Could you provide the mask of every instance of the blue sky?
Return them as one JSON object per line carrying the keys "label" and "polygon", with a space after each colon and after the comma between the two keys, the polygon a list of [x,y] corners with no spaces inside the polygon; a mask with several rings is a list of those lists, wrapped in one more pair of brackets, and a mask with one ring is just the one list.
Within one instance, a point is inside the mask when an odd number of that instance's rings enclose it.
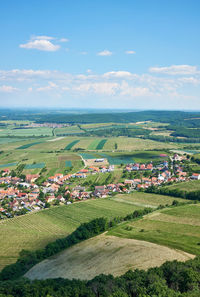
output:
{"label": "blue sky", "polygon": [[200,109],[200,41],[199,37],[200,23],[199,13],[200,9],[200,0],[194,0],[123,0],[100,0],[79,0],[75,1],[59,0],[41,0],[23,1],[8,0],[0,2],[0,35],[1,39],[0,56],[0,107],[26,107],[30,106],[49,107],[108,108],[153,109]]}

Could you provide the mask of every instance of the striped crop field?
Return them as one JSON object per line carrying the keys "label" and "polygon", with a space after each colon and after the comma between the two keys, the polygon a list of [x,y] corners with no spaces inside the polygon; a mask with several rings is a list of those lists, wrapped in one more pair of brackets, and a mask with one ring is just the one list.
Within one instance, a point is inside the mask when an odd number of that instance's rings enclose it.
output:
{"label": "striped crop field", "polygon": [[102,140],[97,144],[96,149],[99,150],[103,149],[104,146],[107,141],[107,139],[104,139]]}
{"label": "striped crop field", "polygon": [[39,169],[37,168],[41,169],[45,167],[45,163],[43,162],[41,163],[29,164],[25,165],[25,169]]}
{"label": "striped crop field", "polygon": [[75,140],[73,141],[66,146],[65,149],[66,150],[71,150],[73,146],[74,146],[81,140]]}
{"label": "striped crop field", "polygon": [[35,143],[31,143],[23,145],[17,148],[18,149],[26,149],[32,146],[42,143],[43,142],[33,142]]}
{"label": "striped crop field", "polygon": [[92,141],[89,145],[87,149],[90,150],[95,150],[97,146],[101,140],[97,139],[96,139]]}

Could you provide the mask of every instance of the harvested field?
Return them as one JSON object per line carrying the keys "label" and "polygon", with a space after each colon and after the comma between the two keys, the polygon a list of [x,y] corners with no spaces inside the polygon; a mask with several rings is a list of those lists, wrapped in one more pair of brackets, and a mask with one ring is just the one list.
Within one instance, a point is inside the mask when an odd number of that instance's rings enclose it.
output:
{"label": "harvested field", "polygon": [[130,269],[147,269],[151,267],[159,266],[165,262],[174,260],[185,261],[194,257],[193,255],[177,250],[170,249],[170,248],[147,242],[131,239],[118,238],[114,236],[107,236],[104,234],[95,237],[74,246],[38,264],[29,271],[25,276],[31,279],[39,279],[58,278],[60,277],[70,279],[76,278],[84,280],[91,279],[100,274],[113,274],[115,277],[123,274]]}

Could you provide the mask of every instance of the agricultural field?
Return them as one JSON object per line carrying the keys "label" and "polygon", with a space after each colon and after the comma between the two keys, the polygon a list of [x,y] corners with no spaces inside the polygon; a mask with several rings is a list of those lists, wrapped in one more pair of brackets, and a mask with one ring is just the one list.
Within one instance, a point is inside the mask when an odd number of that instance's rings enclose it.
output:
{"label": "agricultural field", "polygon": [[165,143],[151,140],[145,139],[136,138],[126,137],[121,136],[119,137],[113,137],[109,138],[107,142],[104,147],[104,150],[113,150],[115,147],[116,142],[117,144],[117,150],[122,151],[149,150],[158,149],[162,150],[163,149],[167,149],[178,148],[179,146],[179,144],[173,143]]}
{"label": "agricultural field", "polygon": [[175,200],[179,202],[188,202],[188,200],[180,198],[176,198],[168,196],[158,195],[148,193],[144,193],[136,191],[130,194],[122,195],[119,194],[109,199],[116,201],[123,202],[123,203],[132,204],[136,206],[140,206],[147,207],[155,208],[160,205],[167,205],[165,204],[171,205],[173,201],[174,200]]}
{"label": "agricultural field", "polygon": [[200,254],[200,204],[192,204],[169,209],[164,209],[160,211],[155,212],[146,216],[142,219],[135,221],[124,223],[109,231],[107,235],[112,235],[124,238],[131,238],[139,240],[142,240],[158,244],[172,248],[182,250],[189,253],[196,255]]}
{"label": "agricultural field", "polygon": [[196,180],[192,181],[189,181],[183,182],[176,184],[164,187],[169,189],[172,190],[176,189],[181,190],[186,192],[199,191],[200,191],[200,180]]}
{"label": "agricultural field", "polygon": [[66,146],[65,149],[66,150],[71,150],[74,146],[75,145],[81,140],[75,140],[73,141]]}
{"label": "agricultural field", "polygon": [[23,169],[23,174],[34,173],[32,174],[39,173],[44,166],[47,170],[44,177],[47,177],[56,173],[64,173],[68,166],[69,170],[69,162],[67,165],[66,161],[70,162],[70,168],[72,165],[72,172],[75,172],[83,168],[83,163],[79,155],[71,152],[63,151],[61,153],[41,151],[35,150],[31,150],[29,149],[25,150],[14,150],[7,152],[2,153],[0,156],[0,167],[5,168],[9,167],[11,169],[15,169],[17,165],[22,164],[26,165],[24,171]]}
{"label": "agricultural field", "polygon": [[0,137],[12,136],[13,137],[29,137],[33,136],[42,137],[52,136],[52,128],[45,127],[33,128],[9,128],[9,127],[5,129],[0,129]]}
{"label": "agricultural field", "polygon": [[135,193],[131,195],[120,195],[110,198],[103,198],[94,200],[90,200],[71,204],[71,205],[55,207],[37,212],[5,220],[0,222],[1,230],[0,239],[1,243],[0,256],[0,266],[1,270],[7,264],[15,262],[19,253],[22,249],[33,250],[44,247],[49,242],[61,237],[65,236],[73,231],[80,223],[91,220],[91,219],[103,216],[109,218],[119,216],[124,216],[132,212],[137,209],[141,209],[148,205],[157,206],[161,204],[172,203],[173,198],[160,195],[141,193]]}
{"label": "agricultural field", "polygon": [[76,203],[66,206],[53,207],[53,208],[47,210],[43,210],[36,213],[32,213],[22,216],[0,222],[1,230],[0,238],[1,243],[0,256],[0,268],[3,268],[7,264],[15,262],[19,253],[23,249],[32,250],[44,247],[49,242],[61,237],[65,236],[75,230],[80,223],[85,222],[98,217],[104,216],[109,218],[117,216],[123,216],[141,207],[107,199],[100,199],[98,200],[93,200]]}
{"label": "agricultural field", "polygon": [[[175,260],[184,261],[191,259],[193,255],[176,250],[170,249],[170,248],[147,242],[139,240],[119,238],[114,236],[107,236],[104,234],[100,235],[82,242],[70,248],[65,250],[51,258],[47,259],[36,265],[25,274],[25,276],[32,280],[37,279],[61,278],[74,279],[89,280],[100,274],[111,274],[115,276],[120,276],[129,270],[142,269],[159,266],[166,261],[171,261]],[[70,269],[66,269],[66,267],[70,267]]]}
{"label": "agricultural field", "polygon": [[60,128],[56,128],[54,131],[55,135],[58,136],[68,134],[75,134],[84,133],[84,131],[80,129],[80,127],[76,125],[74,125],[72,126]]}

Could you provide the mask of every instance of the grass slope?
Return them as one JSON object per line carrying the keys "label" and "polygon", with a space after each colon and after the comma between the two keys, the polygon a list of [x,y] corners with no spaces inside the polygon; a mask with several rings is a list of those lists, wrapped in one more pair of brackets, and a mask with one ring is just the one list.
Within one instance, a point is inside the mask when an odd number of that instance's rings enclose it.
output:
{"label": "grass slope", "polygon": [[200,180],[196,180],[192,181],[182,182],[178,184],[172,185],[165,187],[171,190],[173,189],[177,189],[182,190],[186,192],[196,191],[200,190]]}
{"label": "grass slope", "polygon": [[200,253],[200,204],[195,205],[188,205],[177,207],[172,209],[164,210],[148,215],[143,219],[133,222],[125,223],[119,226],[108,232],[109,235],[113,235],[126,238],[132,238],[151,242],[167,246],[173,248],[182,250],[196,255]]}

